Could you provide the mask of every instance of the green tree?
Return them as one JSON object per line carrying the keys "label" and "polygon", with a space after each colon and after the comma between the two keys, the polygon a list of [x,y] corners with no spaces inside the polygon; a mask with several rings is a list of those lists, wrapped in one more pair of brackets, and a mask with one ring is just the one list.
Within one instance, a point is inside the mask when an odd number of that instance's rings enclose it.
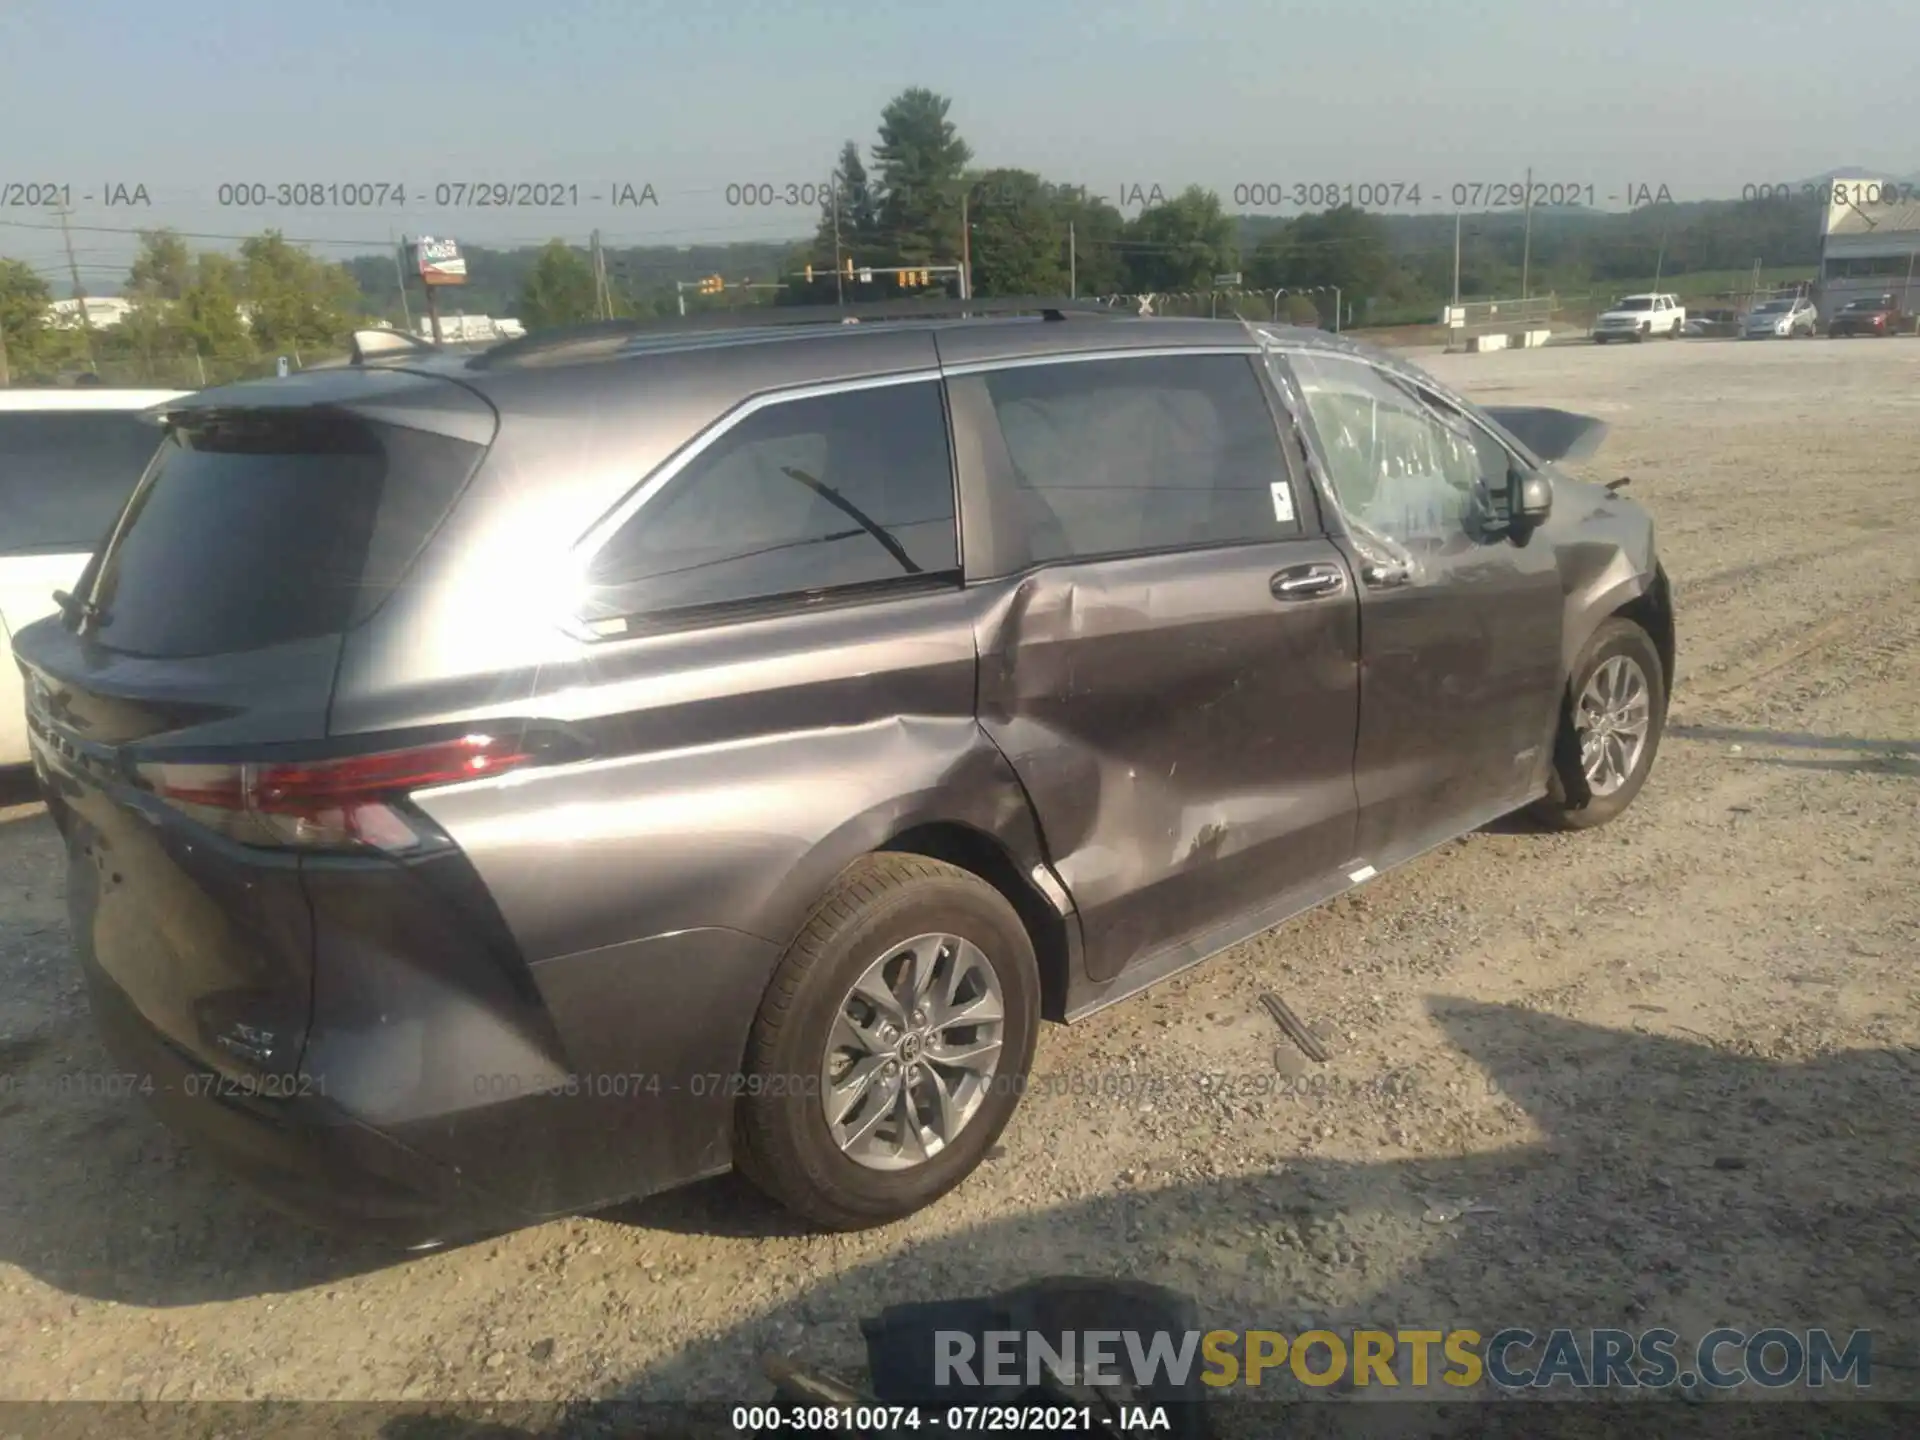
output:
{"label": "green tree", "polygon": [[4,339],[9,371],[14,380],[38,375],[57,345],[57,338],[47,320],[52,297],[46,282],[25,262],[0,258],[0,338]]}
{"label": "green tree", "polygon": [[862,161],[858,144],[849,139],[844,145],[825,202],[813,252],[816,265],[829,266],[833,263],[837,235],[840,254],[869,259],[878,226],[877,192]]}
{"label": "green tree", "polygon": [[289,242],[276,230],[242,241],[240,255],[246,307],[254,342],[268,353],[320,352],[341,343],[353,328],[359,290],[344,267],[319,260],[307,250]]}
{"label": "green tree", "polygon": [[1237,231],[1233,219],[1224,213],[1218,195],[1196,184],[1163,204],[1146,208],[1125,227],[1124,242],[1131,289],[1137,292],[1166,292],[1208,288],[1214,275],[1238,268]]}
{"label": "green tree", "polygon": [[1111,295],[1129,289],[1129,274],[1120,246],[1127,230],[1123,215],[1110,203],[1088,195],[1083,187],[1068,187],[1056,192],[1055,212],[1061,229],[1065,232],[1072,247],[1072,287],[1081,296]]}
{"label": "green tree", "polygon": [[973,153],[948,117],[951,100],[918,86],[896,96],[884,109],[874,159],[879,182],[878,231],[874,241],[902,264],[953,263],[961,253],[961,179]]}
{"label": "green tree", "polygon": [[1014,169],[993,169],[968,178],[972,273],[975,293],[982,295],[1059,295],[1067,292],[1066,226],[1052,191],[1036,173]]}
{"label": "green tree", "polygon": [[195,261],[193,274],[174,314],[190,348],[205,360],[225,361],[236,373],[256,355],[253,333],[243,316],[244,274],[234,258],[215,252],[201,252]]}
{"label": "green tree", "polygon": [[138,252],[131,268],[128,288],[129,294],[169,302],[181,300],[193,279],[193,258],[184,240],[170,229],[141,232]]}
{"label": "green tree", "polygon": [[524,283],[518,302],[518,317],[529,331],[574,325],[591,320],[596,312],[596,285],[593,271],[586,258],[563,240],[555,238],[542,249]]}

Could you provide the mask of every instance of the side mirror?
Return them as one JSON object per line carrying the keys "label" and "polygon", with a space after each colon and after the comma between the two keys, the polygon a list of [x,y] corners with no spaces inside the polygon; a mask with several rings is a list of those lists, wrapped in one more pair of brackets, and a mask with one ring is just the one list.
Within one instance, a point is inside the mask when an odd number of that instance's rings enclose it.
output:
{"label": "side mirror", "polygon": [[1533,524],[1544,522],[1551,513],[1553,496],[1551,480],[1542,473],[1522,473],[1515,471],[1510,481],[1509,513],[1513,520]]}

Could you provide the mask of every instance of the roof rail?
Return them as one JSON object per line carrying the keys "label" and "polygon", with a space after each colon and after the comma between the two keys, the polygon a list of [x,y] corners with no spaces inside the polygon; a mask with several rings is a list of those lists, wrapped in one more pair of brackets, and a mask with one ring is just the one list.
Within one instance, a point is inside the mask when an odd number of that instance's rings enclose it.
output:
{"label": "roof rail", "polygon": [[806,326],[1024,315],[1036,315],[1044,321],[1057,322],[1073,318],[1130,318],[1135,314],[1100,301],[1060,297],[997,297],[965,300],[950,298],[931,300],[908,299],[835,305],[782,306],[762,305],[664,318],[599,321],[531,333],[489,348],[473,364],[481,367],[556,350],[654,335],[693,334]]}

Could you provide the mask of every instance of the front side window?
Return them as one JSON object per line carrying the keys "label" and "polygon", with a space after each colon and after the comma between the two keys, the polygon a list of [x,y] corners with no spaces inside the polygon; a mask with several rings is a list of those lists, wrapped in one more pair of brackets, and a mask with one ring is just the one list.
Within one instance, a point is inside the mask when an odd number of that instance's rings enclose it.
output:
{"label": "front side window", "polygon": [[953,480],[944,407],[937,381],[876,387],[770,404],[733,425],[642,506],[601,549],[589,566],[587,620],[651,616],[788,597],[804,597],[902,579],[957,579],[958,561]]}
{"label": "front side window", "polygon": [[1463,537],[1478,538],[1497,496],[1504,494],[1509,456],[1494,438],[1455,411],[1445,415],[1408,388],[1360,360],[1297,354],[1290,359],[1327,467],[1327,479],[1343,512],[1369,530],[1410,548]]}
{"label": "front side window", "polygon": [[1020,487],[1039,518],[1030,528],[1031,553],[1036,561],[1289,538],[1302,531],[1272,410],[1248,355],[1196,354],[1019,366],[987,373],[985,381]]}

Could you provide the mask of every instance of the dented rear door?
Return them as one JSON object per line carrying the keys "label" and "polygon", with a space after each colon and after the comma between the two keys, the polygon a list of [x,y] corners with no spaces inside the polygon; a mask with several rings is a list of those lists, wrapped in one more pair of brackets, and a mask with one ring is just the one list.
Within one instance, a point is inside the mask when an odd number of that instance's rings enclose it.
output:
{"label": "dented rear door", "polygon": [[1358,694],[1358,619],[1353,580],[1340,551],[1324,538],[1274,426],[1267,396],[1245,357],[1230,353],[1025,366],[956,376],[949,381],[967,498],[980,494],[999,514],[996,526],[969,524],[969,565],[1001,573],[976,587],[999,591],[980,611],[980,720],[1022,779],[1040,820],[1049,856],[1081,915],[1088,978],[1100,982],[1259,911],[1323,889],[1353,852],[1355,807],[1352,773]]}

